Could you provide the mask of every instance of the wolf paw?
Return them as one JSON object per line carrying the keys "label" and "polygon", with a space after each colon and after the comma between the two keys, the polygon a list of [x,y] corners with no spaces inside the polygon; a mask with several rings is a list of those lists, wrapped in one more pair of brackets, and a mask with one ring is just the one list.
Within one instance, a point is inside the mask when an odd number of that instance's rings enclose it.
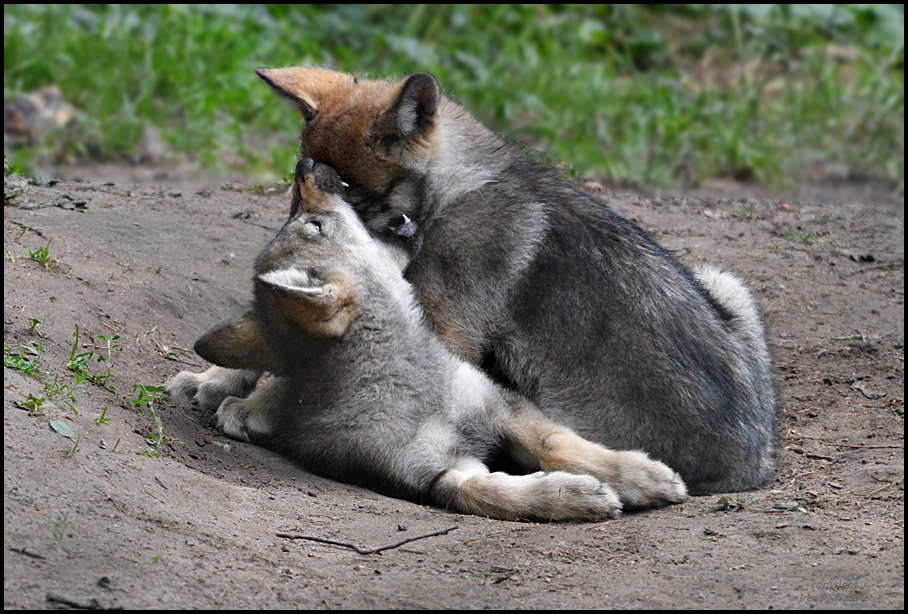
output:
{"label": "wolf paw", "polygon": [[254,443],[263,441],[268,435],[268,426],[253,409],[247,399],[227,397],[220,405],[217,411],[211,418],[211,425],[230,438],[240,441]]}
{"label": "wolf paw", "polygon": [[643,452],[629,451],[620,453],[620,478],[610,481],[625,507],[634,508],[656,507],[681,502],[687,495],[687,489],[681,477],[665,464],[651,459]]}
{"label": "wolf paw", "polygon": [[[550,520],[604,520],[618,517],[622,510],[622,503],[618,495],[610,486],[589,475],[580,475],[558,471],[549,473],[540,472],[529,476],[539,481],[539,486],[544,490],[553,492],[550,499],[554,501],[554,508],[551,512]],[[539,516],[544,518],[548,513],[541,509]],[[545,501],[549,497],[540,497],[540,501]]]}
{"label": "wolf paw", "polygon": [[228,369],[215,366],[202,373],[183,371],[174,376],[167,384],[165,388],[165,394],[181,402],[188,404],[191,408],[208,412],[215,411],[227,397],[246,397],[254,388],[259,375],[251,371]]}

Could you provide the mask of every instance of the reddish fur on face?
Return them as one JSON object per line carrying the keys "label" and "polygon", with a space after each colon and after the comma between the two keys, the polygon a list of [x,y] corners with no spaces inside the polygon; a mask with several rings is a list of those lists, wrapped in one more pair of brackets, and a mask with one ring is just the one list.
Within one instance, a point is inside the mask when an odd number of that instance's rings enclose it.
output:
{"label": "reddish fur on face", "polygon": [[300,201],[304,212],[314,214],[333,210],[337,208],[334,198],[331,194],[324,191],[317,186],[314,176],[310,176],[305,179],[297,178],[298,187],[300,195]]}
{"label": "reddish fur on face", "polygon": [[393,105],[405,82],[396,83],[380,80],[357,79],[351,75],[320,68],[288,67],[269,69],[259,69],[258,74],[277,90],[296,104],[307,121],[303,139],[305,148],[304,155],[335,168],[342,177],[355,177],[357,184],[374,192],[382,193],[399,170],[392,160],[382,159],[382,152],[371,143],[375,127],[382,113]]}

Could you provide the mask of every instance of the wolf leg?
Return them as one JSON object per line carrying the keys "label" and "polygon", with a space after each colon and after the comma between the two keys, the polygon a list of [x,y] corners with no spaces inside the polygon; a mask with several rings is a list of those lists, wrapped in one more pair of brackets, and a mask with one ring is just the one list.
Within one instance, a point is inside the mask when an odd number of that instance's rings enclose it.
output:
{"label": "wolf leg", "polygon": [[273,433],[276,421],[276,415],[282,408],[285,379],[272,377],[262,382],[247,398],[228,397],[223,400],[211,420],[212,425],[230,438],[240,441],[256,443],[266,443]]}
{"label": "wolf leg", "polygon": [[625,508],[640,508],[658,506],[679,502],[686,497],[686,488],[680,476],[665,464],[651,459],[641,451],[614,451],[585,439],[566,427],[551,421],[529,402],[520,398],[516,411],[507,418],[503,427],[506,437],[523,452],[528,452],[536,461],[543,471],[557,471],[591,476],[611,486],[617,494]]}
{"label": "wolf leg", "polygon": [[483,463],[473,457],[461,460],[439,477],[430,494],[437,505],[460,512],[507,520],[568,521],[597,521],[617,517],[621,511],[621,504],[615,492],[607,485],[588,475],[577,475],[565,472],[539,472],[527,475],[511,475],[499,472],[491,473]]}
{"label": "wolf leg", "polygon": [[254,389],[260,374],[254,371],[239,369],[228,369],[217,366],[213,366],[206,371],[201,373],[182,371],[172,378],[166,385],[165,394],[187,402],[195,409],[200,409],[206,411],[213,411],[218,408],[222,401],[228,397],[246,397]]}

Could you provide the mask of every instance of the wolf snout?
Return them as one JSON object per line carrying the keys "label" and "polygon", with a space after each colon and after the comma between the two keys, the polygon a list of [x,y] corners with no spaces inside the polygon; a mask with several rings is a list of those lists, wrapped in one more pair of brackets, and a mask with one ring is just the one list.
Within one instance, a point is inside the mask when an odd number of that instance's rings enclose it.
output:
{"label": "wolf snout", "polygon": [[307,177],[313,175],[317,164],[313,159],[308,157],[300,160],[297,165],[297,173],[300,178],[305,181]]}

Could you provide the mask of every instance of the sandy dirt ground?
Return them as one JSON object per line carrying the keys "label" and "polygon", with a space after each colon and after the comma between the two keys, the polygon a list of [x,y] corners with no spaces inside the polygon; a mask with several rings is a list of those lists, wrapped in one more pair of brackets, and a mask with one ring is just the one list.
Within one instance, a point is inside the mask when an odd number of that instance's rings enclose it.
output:
{"label": "sandy dirt ground", "polygon": [[[652,198],[604,191],[602,195],[620,212],[654,234],[689,265],[713,262],[747,279],[767,317],[782,397],[780,471],[766,490],[691,498],[679,505],[596,524],[545,524],[494,521],[401,501],[310,475],[268,450],[227,440],[208,426],[208,418],[167,400],[143,406],[135,385],[159,386],[180,370],[206,367],[188,348],[209,326],[240,311],[250,298],[252,257],[284,222],[289,200],[282,190],[229,185],[205,190],[116,183],[63,181],[47,186],[31,186],[4,208],[4,604],[6,608],[456,608],[904,608],[904,219],[897,207],[854,201],[834,191],[821,202],[724,197]],[[77,387],[67,364],[81,353],[94,379]],[[283,532],[372,549],[394,546],[370,555],[336,543],[280,537]],[[163,446],[148,436],[160,434],[153,415],[160,417]]]}

